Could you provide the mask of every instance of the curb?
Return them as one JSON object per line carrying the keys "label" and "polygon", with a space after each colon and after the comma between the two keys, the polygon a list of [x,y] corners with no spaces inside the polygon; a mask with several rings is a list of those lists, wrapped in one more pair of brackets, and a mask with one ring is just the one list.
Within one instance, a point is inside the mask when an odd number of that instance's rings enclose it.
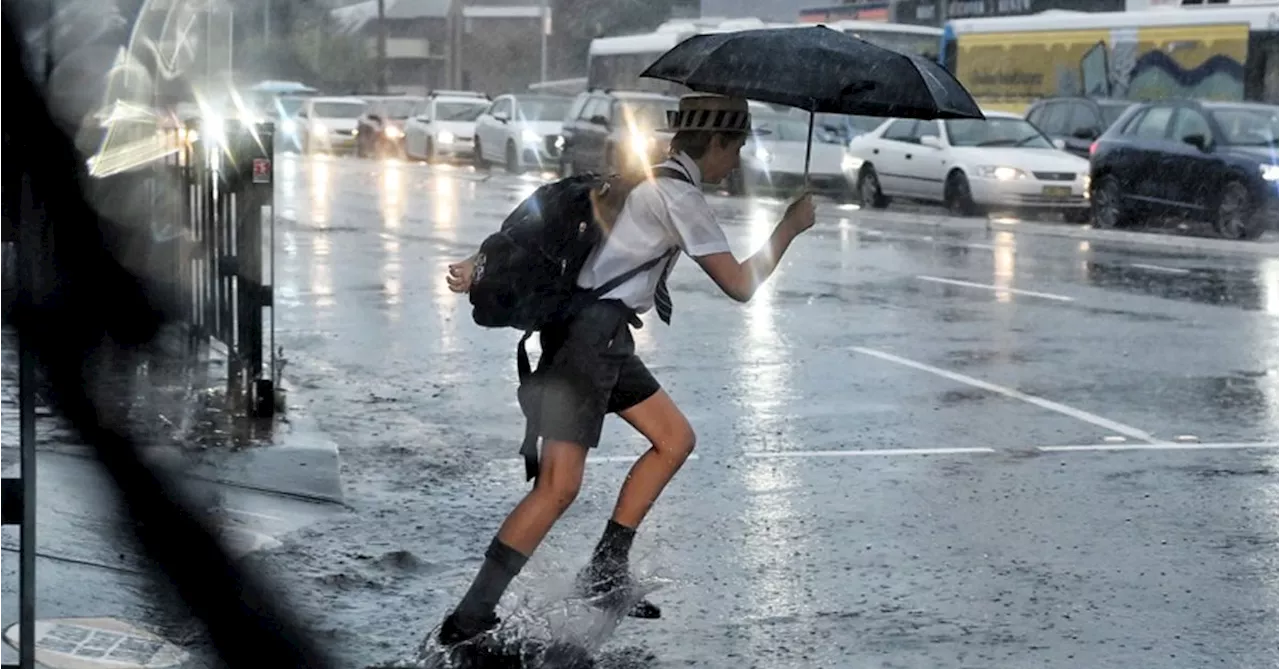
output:
{"label": "curb", "polygon": [[[272,419],[271,434],[262,445],[232,450],[216,449],[194,452],[177,447],[159,447],[148,450],[148,459],[178,475],[223,484],[321,501],[341,503],[343,499],[339,446],[321,430],[315,420],[294,404]],[[210,347],[210,360],[225,360],[225,348],[214,341]],[[282,378],[279,389],[287,396],[294,389]]]}
{"label": "curb", "polygon": [[907,224],[938,228],[942,227],[979,230],[1000,231],[1128,244],[1138,246],[1149,246],[1184,249],[1216,254],[1274,258],[1280,255],[1280,241],[1239,241],[1152,232],[1137,232],[1121,230],[1107,230],[1064,223],[1059,224],[1018,221],[1004,221],[997,219],[965,218],[931,215],[926,220],[917,215],[898,212],[862,212],[861,223]]}

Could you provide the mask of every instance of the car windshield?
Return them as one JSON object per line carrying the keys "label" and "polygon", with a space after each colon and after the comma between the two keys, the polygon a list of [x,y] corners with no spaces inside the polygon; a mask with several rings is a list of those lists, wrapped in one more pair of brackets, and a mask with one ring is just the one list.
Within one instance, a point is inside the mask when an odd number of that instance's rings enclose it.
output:
{"label": "car windshield", "polygon": [[417,101],[412,99],[405,99],[403,100],[390,100],[382,103],[382,109],[386,116],[393,119],[407,119],[411,114],[415,106]]}
{"label": "car windshield", "polygon": [[677,110],[677,103],[665,101],[625,101],[624,106],[624,117],[637,126],[652,129],[664,127],[666,123],[666,112]]}
{"label": "car windshield", "polygon": [[301,98],[278,98],[276,101],[277,107],[282,116],[288,117],[296,114],[301,108],[306,99]]}
{"label": "car windshield", "polygon": [[1277,125],[1280,121],[1276,109],[1215,109],[1210,112],[1222,132],[1222,141],[1227,145],[1250,146],[1273,146],[1277,144]]}
{"label": "car windshield", "polygon": [[1132,104],[1127,103],[1125,104],[1104,104],[1099,106],[1103,118],[1104,128],[1109,127],[1115,123],[1119,118]]}
{"label": "car windshield", "polygon": [[351,102],[316,102],[314,105],[314,117],[322,118],[354,119],[360,117],[363,113],[366,106],[365,103]]}
{"label": "car windshield", "polygon": [[436,102],[436,116],[439,121],[475,121],[489,106],[490,102],[481,100],[474,102]]}
{"label": "car windshield", "polygon": [[1054,148],[1050,140],[1024,119],[996,117],[983,120],[972,119],[948,120],[945,123],[951,146],[989,147]]}
{"label": "car windshield", "polygon": [[519,114],[526,121],[563,121],[567,115],[571,101],[567,99],[549,98],[528,98],[519,101]]}
{"label": "car windshield", "polygon": [[[807,143],[808,139],[808,123],[797,119],[778,116],[756,116],[753,120],[753,133],[766,141],[793,142]],[[815,127],[814,142],[836,144],[841,143],[839,137],[834,137],[826,133],[819,133]]]}

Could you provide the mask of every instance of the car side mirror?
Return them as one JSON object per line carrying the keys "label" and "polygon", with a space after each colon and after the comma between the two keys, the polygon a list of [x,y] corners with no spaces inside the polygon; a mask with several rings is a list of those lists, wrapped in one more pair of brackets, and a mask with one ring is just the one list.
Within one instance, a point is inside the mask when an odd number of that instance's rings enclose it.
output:
{"label": "car side mirror", "polygon": [[1193,146],[1202,151],[1207,151],[1209,147],[1209,141],[1203,134],[1192,134],[1191,135],[1187,135],[1182,138],[1183,142]]}
{"label": "car side mirror", "polygon": [[1052,140],[1053,146],[1057,149],[1061,150],[1065,149],[1066,145],[1066,141],[1060,138],[1056,138]]}
{"label": "car side mirror", "polygon": [[382,122],[382,117],[377,114],[369,114],[368,116],[369,120],[376,122]]}
{"label": "car side mirror", "polygon": [[934,135],[925,135],[920,138],[920,143],[925,146],[938,149],[942,148],[942,143],[939,137]]}
{"label": "car side mirror", "polygon": [[589,119],[589,122],[596,125],[604,126],[608,127],[608,119],[601,115],[595,115]]}
{"label": "car side mirror", "polygon": [[1074,138],[1084,140],[1092,140],[1097,138],[1099,134],[1096,128],[1081,127],[1074,130],[1071,135]]}

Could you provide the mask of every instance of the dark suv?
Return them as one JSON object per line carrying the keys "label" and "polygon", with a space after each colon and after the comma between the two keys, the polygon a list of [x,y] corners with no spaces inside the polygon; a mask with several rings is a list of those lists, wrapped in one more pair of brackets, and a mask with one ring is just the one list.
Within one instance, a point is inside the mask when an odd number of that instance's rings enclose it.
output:
{"label": "dark suv", "polygon": [[1064,149],[1079,156],[1088,158],[1090,144],[1099,137],[1127,110],[1136,104],[1135,101],[1078,97],[1040,99],[1028,108],[1025,118],[1053,140],[1062,139],[1065,144]]}
{"label": "dark suv", "polygon": [[1163,214],[1179,215],[1211,222],[1219,236],[1231,239],[1256,239],[1277,224],[1277,185],[1280,175],[1277,154],[1278,109],[1275,105],[1184,101],[1171,100],[1138,105],[1124,114],[1095,144],[1091,152],[1091,200],[1095,224],[1100,227],[1120,227],[1138,223],[1145,217]]}
{"label": "dark suv", "polygon": [[592,90],[580,94],[575,100],[563,124],[564,147],[560,159],[560,171],[562,175],[591,171],[602,172],[619,172],[640,164],[653,164],[660,161],[666,154],[671,134],[664,131],[667,112],[678,109],[678,98],[664,94],[636,91]]}

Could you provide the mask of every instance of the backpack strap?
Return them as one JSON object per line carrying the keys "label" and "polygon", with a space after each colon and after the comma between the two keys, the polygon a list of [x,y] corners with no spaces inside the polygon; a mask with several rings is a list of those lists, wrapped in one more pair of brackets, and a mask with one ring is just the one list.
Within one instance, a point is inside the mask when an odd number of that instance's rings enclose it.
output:
{"label": "backpack strap", "polygon": [[685,182],[691,185],[696,185],[684,171],[663,165],[652,167],[652,171],[655,176],[670,178]]}

